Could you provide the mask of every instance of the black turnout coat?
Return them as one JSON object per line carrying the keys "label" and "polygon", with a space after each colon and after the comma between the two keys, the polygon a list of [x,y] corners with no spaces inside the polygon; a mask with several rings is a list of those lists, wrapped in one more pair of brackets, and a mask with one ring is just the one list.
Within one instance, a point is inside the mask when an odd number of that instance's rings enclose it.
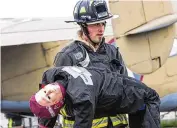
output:
{"label": "black turnout coat", "polygon": [[112,115],[128,113],[128,114],[135,113],[145,104],[146,106],[144,110],[144,115],[142,120],[137,122],[143,128],[160,128],[160,111],[159,113],[160,100],[158,95],[155,90],[151,89],[141,82],[133,78],[118,73],[92,67],[88,68],[79,67],[75,66],[65,66],[59,67],[52,68],[46,71],[43,75],[42,83],[45,84],[56,82],[60,83],[66,90],[65,104],[67,111],[67,115],[74,116],[75,120],[74,128],[91,128],[92,120],[96,117],[110,116]]}

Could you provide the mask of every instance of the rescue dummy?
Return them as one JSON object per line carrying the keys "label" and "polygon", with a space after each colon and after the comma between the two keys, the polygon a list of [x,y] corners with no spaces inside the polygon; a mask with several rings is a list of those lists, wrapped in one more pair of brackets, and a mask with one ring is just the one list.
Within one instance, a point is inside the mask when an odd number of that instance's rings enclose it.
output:
{"label": "rescue dummy", "polygon": [[42,84],[45,84],[46,86],[30,98],[30,108],[33,113],[38,117],[46,118],[50,118],[56,116],[62,107],[66,107],[68,117],[69,116],[74,116],[75,118],[74,128],[92,128],[92,119],[104,116],[113,116],[117,114],[136,113],[144,104],[145,106],[143,119],[139,123],[142,128],[160,128],[160,111],[159,113],[160,100],[158,95],[155,90],[151,89],[141,82],[133,78],[113,72],[106,70],[95,68],[87,68],[72,66],[63,66],[65,67],[52,68],[43,73]]}

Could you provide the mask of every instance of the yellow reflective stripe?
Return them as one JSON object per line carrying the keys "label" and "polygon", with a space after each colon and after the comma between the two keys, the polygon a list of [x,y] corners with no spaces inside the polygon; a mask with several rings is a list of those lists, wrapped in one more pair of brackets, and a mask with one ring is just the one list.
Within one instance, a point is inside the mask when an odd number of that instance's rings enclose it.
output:
{"label": "yellow reflective stripe", "polygon": [[8,128],[12,128],[13,120],[10,118],[8,121]]}
{"label": "yellow reflective stripe", "polygon": [[[92,123],[92,128],[97,128],[106,127],[108,124],[108,117],[102,117],[104,118],[94,119]],[[118,115],[114,117],[110,117],[111,120],[113,124],[113,126],[116,126],[120,124],[127,124],[127,122],[126,115],[122,114],[121,114],[119,115]],[[63,120],[63,128],[73,128],[74,122],[75,121],[64,119]]]}
{"label": "yellow reflective stripe", "polygon": [[119,115],[122,117],[122,123],[124,124],[128,124],[126,114],[120,114],[116,116],[120,116]]}
{"label": "yellow reflective stripe", "polygon": [[108,121],[107,123],[102,123],[98,125],[94,126],[91,127],[93,128],[102,128],[107,126],[108,125]]}
{"label": "yellow reflective stripe", "polygon": [[121,117],[123,116],[119,115],[116,115],[118,116],[111,117],[112,122],[115,121],[119,120],[121,122],[125,119]]}
{"label": "yellow reflective stripe", "polygon": [[[92,128],[97,128],[106,127],[108,124],[108,118],[107,117],[103,117],[105,118],[94,119],[92,123]],[[74,121],[69,120],[65,119],[63,121],[63,128],[73,128],[74,122]]]}
{"label": "yellow reflective stripe", "polygon": [[65,110],[66,105],[64,105],[60,110],[60,114],[66,117],[68,116]]}
{"label": "yellow reflective stripe", "polygon": [[111,123],[113,123],[113,126],[116,126],[122,124],[127,124],[127,121],[123,120],[123,121],[118,120]]}
{"label": "yellow reflective stripe", "polygon": [[126,115],[124,114],[120,114],[120,115],[115,116],[117,117],[110,117],[113,124],[113,126],[115,126],[121,124],[128,124],[126,117]]}
{"label": "yellow reflective stripe", "polygon": [[98,118],[93,120],[93,123],[97,123],[98,122],[107,120],[106,121],[109,119],[106,117],[102,117],[104,118]]}
{"label": "yellow reflective stripe", "polygon": [[106,127],[108,124],[108,118],[106,117],[102,117],[104,118],[94,119],[92,123],[92,128]]}
{"label": "yellow reflective stripe", "polygon": [[63,110],[60,110],[60,114],[64,116],[67,116],[65,115]]}
{"label": "yellow reflective stripe", "polygon": [[64,119],[63,122],[63,128],[73,128],[74,122],[74,121]]}

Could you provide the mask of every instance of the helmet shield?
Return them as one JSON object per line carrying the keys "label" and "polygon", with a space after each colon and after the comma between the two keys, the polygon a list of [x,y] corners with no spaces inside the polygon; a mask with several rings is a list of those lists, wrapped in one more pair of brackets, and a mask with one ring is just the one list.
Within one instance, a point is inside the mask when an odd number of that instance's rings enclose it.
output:
{"label": "helmet shield", "polygon": [[92,7],[93,11],[95,14],[97,18],[97,19],[101,19],[107,17],[109,17],[108,11],[106,6],[105,2],[101,2],[97,1],[98,2],[93,2],[93,6]]}

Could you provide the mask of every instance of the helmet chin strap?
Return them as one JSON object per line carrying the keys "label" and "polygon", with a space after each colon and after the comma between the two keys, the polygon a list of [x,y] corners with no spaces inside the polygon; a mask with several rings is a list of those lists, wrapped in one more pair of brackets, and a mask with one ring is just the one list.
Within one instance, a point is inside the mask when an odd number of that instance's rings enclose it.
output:
{"label": "helmet chin strap", "polygon": [[[86,36],[89,40],[90,42],[88,43],[92,43],[90,44],[94,46],[98,45],[98,43],[93,41],[90,37],[89,34],[87,27],[87,24],[85,23],[83,24],[81,24],[81,28]],[[99,44],[100,44],[100,43],[99,42]]]}

